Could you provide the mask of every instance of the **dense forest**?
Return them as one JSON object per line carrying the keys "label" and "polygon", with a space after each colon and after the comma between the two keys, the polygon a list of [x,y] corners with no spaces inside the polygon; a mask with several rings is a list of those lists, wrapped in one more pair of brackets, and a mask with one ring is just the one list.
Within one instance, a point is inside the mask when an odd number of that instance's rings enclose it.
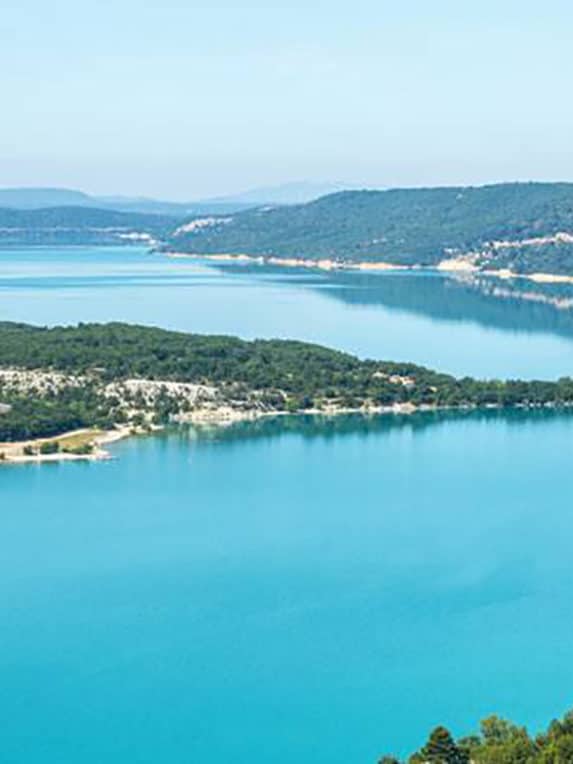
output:
{"label": "dense forest", "polygon": [[[0,403],[5,407],[0,415],[0,441],[10,441],[55,434],[79,427],[108,427],[136,416],[140,419],[146,402],[104,393],[110,384],[135,379],[209,386],[217,390],[218,401],[241,408],[253,407],[266,412],[296,412],[328,410],[373,410],[405,403],[417,408],[548,407],[573,405],[573,380],[565,377],[557,382],[529,381],[482,381],[469,378],[458,379],[408,363],[362,360],[348,354],[299,341],[273,340],[244,341],[233,337],[192,335],[146,327],[121,324],[81,324],[75,327],[40,328],[21,324],[0,323],[0,370],[18,369],[65,375],[66,383],[28,383],[25,390],[14,388],[0,373]],[[189,400],[165,390],[149,404],[155,418],[164,421],[190,405]]]}
{"label": "dense forest", "polygon": [[[469,736],[456,741],[445,727],[437,727],[430,735],[426,744],[408,759],[408,764],[571,764],[573,760],[573,712],[565,715],[563,719],[553,721],[546,732],[533,737],[524,729],[496,716],[492,716],[482,721],[479,734]],[[392,756],[383,756],[378,764],[400,764],[399,760]]]}
{"label": "dense forest", "polygon": [[[310,203],[286,207],[265,208],[241,212],[212,225],[176,232],[169,241],[169,248],[198,254],[241,253],[264,256],[316,259],[327,258],[342,261],[387,261],[395,264],[432,266],[443,259],[457,254],[480,253],[480,265],[496,268],[509,268],[518,272],[544,271],[558,273],[573,273],[573,243],[568,241],[542,241],[561,233],[573,233],[573,184],[561,183],[496,184],[483,187],[460,187],[374,191],[346,191],[323,197]],[[527,242],[511,248],[493,248],[494,241]]]}

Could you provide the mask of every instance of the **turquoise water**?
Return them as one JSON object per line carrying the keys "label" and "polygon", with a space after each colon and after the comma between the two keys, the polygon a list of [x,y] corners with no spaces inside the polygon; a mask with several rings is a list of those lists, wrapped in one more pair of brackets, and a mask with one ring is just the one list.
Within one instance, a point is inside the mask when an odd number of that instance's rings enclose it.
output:
{"label": "turquoise water", "polygon": [[[187,259],[173,260],[138,249],[39,248],[0,250],[0,320],[18,320],[39,323],[74,323],[78,321],[126,320],[197,332],[234,334],[246,337],[287,337],[311,340],[369,357],[412,361],[461,375],[553,378],[573,373],[573,311],[530,299],[533,286],[495,281],[475,284],[434,274],[327,274],[256,267],[226,267],[217,269]],[[540,299],[573,298],[573,288],[535,288]],[[501,286],[507,294],[503,299],[490,293]]]}
{"label": "turquoise water", "polygon": [[[287,418],[200,434],[188,429],[117,444],[112,462],[0,468],[0,703],[2,760],[14,764],[168,764],[247,762],[342,764],[375,761],[383,751],[407,752],[418,746],[431,726],[443,722],[460,735],[470,731],[480,717],[498,711],[536,729],[573,705],[573,661],[570,539],[573,534],[571,449],[573,416],[553,413],[315,419]],[[572,372],[573,313],[550,302],[569,297],[567,289],[547,289],[531,299],[519,284],[505,284],[503,298],[489,286],[429,275],[327,275],[244,267],[216,269],[197,262],[167,260],[138,250],[48,249],[0,251],[0,319],[47,323],[121,319],[197,331],[314,339],[365,355],[413,360],[460,373],[550,377]]]}
{"label": "turquoise water", "polygon": [[278,764],[374,762],[383,750],[405,751],[419,744],[430,726],[442,721],[461,734],[492,710],[509,714],[535,728],[572,705],[573,661],[570,539],[573,534],[571,448],[573,417],[550,415],[530,417],[488,415],[457,418],[347,419],[326,425],[308,420],[240,427],[215,437],[198,439],[185,432],[124,442],[113,450],[119,459],[101,464],[8,468],[0,473],[2,495],[0,675],[3,761],[14,763],[189,762],[272,761]]}

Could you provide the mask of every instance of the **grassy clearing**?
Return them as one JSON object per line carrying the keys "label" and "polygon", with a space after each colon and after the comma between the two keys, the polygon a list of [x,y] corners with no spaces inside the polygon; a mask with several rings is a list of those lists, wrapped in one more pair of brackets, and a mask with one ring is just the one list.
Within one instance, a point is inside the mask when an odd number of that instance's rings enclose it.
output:
{"label": "grassy clearing", "polygon": [[61,450],[71,451],[88,445],[94,441],[94,439],[102,434],[101,430],[94,429],[84,431],[57,437],[49,440],[53,442],[57,442]]}

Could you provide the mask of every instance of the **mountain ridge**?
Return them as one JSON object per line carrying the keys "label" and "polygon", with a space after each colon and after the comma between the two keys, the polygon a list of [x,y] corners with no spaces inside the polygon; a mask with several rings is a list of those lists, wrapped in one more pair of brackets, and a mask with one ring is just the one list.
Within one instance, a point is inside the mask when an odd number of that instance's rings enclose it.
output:
{"label": "mountain ridge", "polygon": [[0,188],[0,207],[27,210],[67,206],[94,207],[119,211],[171,215],[178,218],[188,215],[218,213],[225,214],[268,204],[277,205],[304,203],[343,188],[342,184],[301,182],[294,182],[280,185],[249,189],[243,192],[188,201],[170,201],[142,196],[108,195],[93,195],[80,190],[61,187],[14,187]]}

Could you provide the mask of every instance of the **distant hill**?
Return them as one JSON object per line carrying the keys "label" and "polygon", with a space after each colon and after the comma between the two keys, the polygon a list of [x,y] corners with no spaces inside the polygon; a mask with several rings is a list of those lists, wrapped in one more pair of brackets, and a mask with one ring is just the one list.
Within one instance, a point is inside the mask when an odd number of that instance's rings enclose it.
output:
{"label": "distant hill", "polygon": [[94,200],[88,195],[80,191],[60,188],[5,188],[0,190],[0,207],[18,209],[36,209],[50,207],[75,206],[83,206],[92,204]]}
{"label": "distant hill", "polygon": [[167,215],[178,218],[191,216],[216,214],[223,215],[252,208],[254,204],[221,200],[190,202],[178,202],[164,201],[141,197],[142,198],[120,197],[92,197],[93,204],[101,208],[107,208],[125,212],[131,212],[149,214]]}
{"label": "distant hill", "polygon": [[180,251],[202,254],[239,253],[287,258],[328,259],[351,262],[362,261],[385,261],[397,264],[433,266],[445,259],[463,257],[479,267],[508,268],[521,272],[541,271],[573,274],[573,183],[514,183],[477,187],[456,187],[375,191],[347,191],[326,196],[308,203],[293,206],[249,210],[208,221],[204,225],[183,226],[170,238],[170,246]]}
{"label": "distant hill", "polygon": [[285,184],[248,190],[242,193],[202,201],[202,205],[217,204],[238,204],[250,206],[279,205],[290,205],[307,203],[323,196],[344,190],[345,185],[333,183],[293,182]]}
{"label": "distant hill", "polygon": [[225,214],[242,210],[252,207],[253,203],[220,200],[192,202],[175,202],[158,200],[141,197],[107,196],[94,196],[76,190],[57,188],[0,188],[0,208],[27,210],[61,207],[87,207],[145,214],[167,215],[179,218],[207,214]]}
{"label": "distant hill", "polygon": [[215,214],[227,214],[266,205],[300,204],[343,189],[341,185],[329,183],[296,182],[277,186],[249,190],[239,194],[181,202],[167,201],[144,197],[133,197],[117,195],[101,196],[91,195],[77,190],[62,188],[0,188],[0,208],[25,209],[39,209],[51,207],[91,207],[138,213],[168,215],[179,218],[187,216]]}
{"label": "distant hill", "polygon": [[69,207],[51,207],[43,209],[14,209],[0,208],[0,244],[7,246],[19,245],[80,244],[154,243],[167,237],[172,232],[178,221],[171,216],[149,215],[78,206]]}

